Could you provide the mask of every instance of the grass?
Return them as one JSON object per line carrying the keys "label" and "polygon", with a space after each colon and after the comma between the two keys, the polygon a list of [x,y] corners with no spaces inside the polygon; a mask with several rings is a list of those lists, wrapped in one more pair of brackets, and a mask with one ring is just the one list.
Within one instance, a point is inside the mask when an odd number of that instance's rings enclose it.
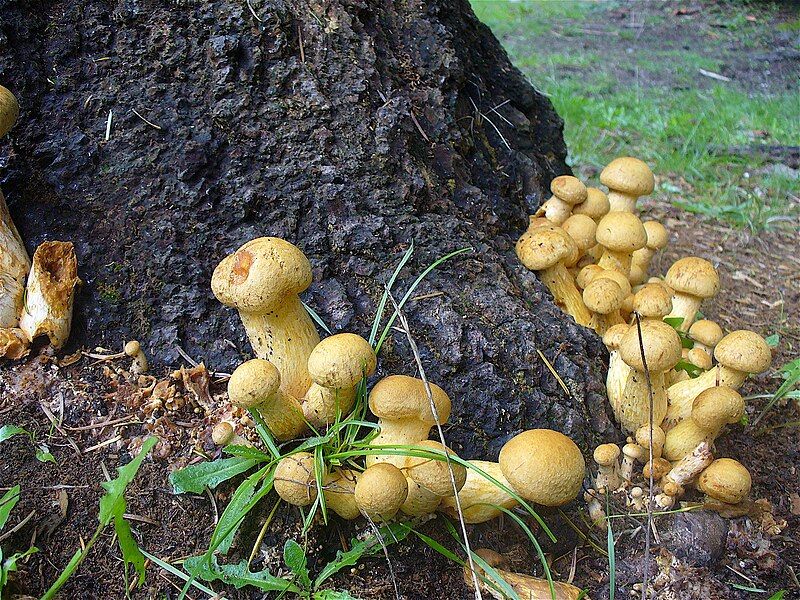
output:
{"label": "grass", "polygon": [[[738,81],[720,82],[699,75],[699,69],[718,73],[731,57],[707,51],[708,37],[723,37],[732,46],[766,39],[774,27],[775,9],[739,3],[718,11],[712,7],[703,11],[706,29],[689,45],[685,39],[662,39],[652,27],[641,34],[604,14],[618,3],[526,1],[512,2],[473,0],[472,6],[480,19],[490,26],[509,52],[511,59],[552,102],[565,122],[565,137],[574,170],[585,179],[592,179],[612,157],[624,154],[635,155],[650,163],[660,183],[655,195],[685,209],[756,230],[791,221],[797,224],[800,184],[791,171],[763,163],[761,158],[730,153],[732,148],[757,144],[796,145],[800,135],[800,96],[788,89],[769,93],[748,89]],[[667,17],[664,13],[642,16],[651,27]],[[791,29],[795,20],[782,25]],[[597,42],[603,37],[613,42]]]}

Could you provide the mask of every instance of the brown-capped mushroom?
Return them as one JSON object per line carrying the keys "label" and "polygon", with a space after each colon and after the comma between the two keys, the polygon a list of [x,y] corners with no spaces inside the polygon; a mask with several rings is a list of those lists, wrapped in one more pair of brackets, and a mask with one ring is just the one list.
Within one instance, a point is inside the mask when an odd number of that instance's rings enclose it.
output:
{"label": "brown-capped mushroom", "polygon": [[355,487],[355,502],[361,512],[374,522],[382,522],[387,521],[394,517],[406,500],[408,492],[408,485],[405,475],[393,464],[383,462],[371,465],[360,476]]}
{"label": "brown-capped mushroom", "polygon": [[703,301],[716,295],[719,289],[720,282],[718,273],[711,263],[701,258],[695,257],[686,257],[675,262],[668,271],[664,281],[673,289],[672,312],[667,316],[684,319],[677,328],[683,332],[688,332]]}
{"label": "brown-capped mushroom", "polygon": [[672,309],[672,303],[671,296],[663,286],[656,284],[645,284],[633,295],[633,310],[637,312],[643,320],[654,320],[661,321]]}
{"label": "brown-capped mushroom", "polygon": [[360,473],[349,469],[335,468],[331,473],[326,474],[323,480],[323,495],[326,505],[343,519],[350,520],[358,518],[361,514],[355,500],[355,489]]}
{"label": "brown-capped mushroom", "polygon": [[709,356],[713,355],[714,349],[724,336],[722,328],[715,322],[707,319],[703,319],[694,322],[688,330],[689,336],[694,342],[694,348],[704,350]]}
{"label": "brown-capped mushroom", "polygon": [[708,496],[727,504],[737,504],[744,500],[750,492],[752,481],[749,471],[738,461],[728,458],[720,458],[713,462],[701,473],[697,483],[697,488]]}
{"label": "brown-capped mushroom", "polygon": [[596,235],[597,242],[603,247],[603,253],[597,264],[606,269],[614,269],[620,271],[627,279],[629,276],[632,256],[635,251],[645,247],[647,240],[647,235],[641,222],[635,214],[628,212],[616,212],[612,211],[602,218],[598,224]]}
{"label": "brown-capped mushroom", "polygon": [[597,465],[597,473],[594,478],[594,488],[599,491],[605,490],[610,491],[616,490],[622,483],[620,475],[619,457],[621,453],[619,446],[612,443],[598,445],[594,451],[593,456],[594,460]]}
{"label": "brown-capped mushroom", "polygon": [[263,237],[249,241],[219,263],[212,276],[212,291],[219,301],[238,310],[254,352],[258,358],[269,360],[280,372],[283,391],[297,398],[304,397],[312,382],[307,370],[308,358],[320,340],[315,326],[298,295],[308,287],[312,280],[311,265],[300,249],[285,240],[272,237]]}
{"label": "brown-capped mushroom", "polygon": [[592,315],[588,325],[600,335],[603,335],[612,326],[624,323],[620,315],[619,310],[626,296],[625,291],[611,278],[600,276],[592,280],[584,290],[582,296],[586,307],[590,310]]}
{"label": "brown-capped mushroom", "polygon": [[573,215],[585,215],[597,222],[610,211],[610,206],[607,195],[597,188],[591,187],[587,187],[587,197],[585,201],[574,206],[572,211]]}
{"label": "brown-capped mushroom", "polygon": [[537,213],[537,216],[542,214],[552,223],[556,225],[560,225],[565,222],[570,215],[573,206],[584,202],[587,198],[587,190],[584,184],[576,178],[572,176],[564,175],[553,179],[550,186],[553,196],[544,203]]}
{"label": "brown-capped mushroom", "polygon": [[131,359],[131,363],[130,372],[134,375],[138,375],[147,372],[149,368],[147,358],[140,344],[137,340],[129,340],[124,347],[124,354]]}
{"label": "brown-capped mushroom", "polygon": [[615,159],[604,168],[600,175],[600,182],[609,188],[608,198],[610,205],[610,211],[626,211],[632,213],[636,213],[636,203],[639,197],[649,195],[654,189],[655,181],[652,171],[643,161],[630,157],[620,157]]}

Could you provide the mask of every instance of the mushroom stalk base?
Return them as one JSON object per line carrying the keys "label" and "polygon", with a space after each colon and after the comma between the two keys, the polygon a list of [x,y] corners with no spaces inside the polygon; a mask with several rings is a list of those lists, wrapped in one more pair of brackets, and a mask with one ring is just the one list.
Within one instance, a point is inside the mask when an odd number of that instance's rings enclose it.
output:
{"label": "mushroom stalk base", "polygon": [[[427,439],[430,432],[430,424],[416,420],[404,420],[392,421],[384,419],[379,419],[379,433],[371,443],[370,448],[382,446],[416,445],[420,441]],[[398,454],[387,454],[385,455],[366,455],[365,462],[367,468],[378,462],[385,462],[390,463],[399,468],[404,468],[406,456]]]}
{"label": "mushroom stalk base", "polygon": [[[619,406],[615,411],[615,415],[622,429],[628,433],[634,433],[640,427],[648,424],[650,417],[650,396],[645,373],[631,368],[625,383],[621,401]],[[661,424],[667,412],[667,396],[664,381],[664,373],[656,373],[650,372],[650,379],[653,395],[653,427]]]}
{"label": "mushroom stalk base", "polygon": [[[502,512],[498,507],[509,509],[517,506],[518,502],[503,490],[472,468],[468,468],[465,483],[458,495],[463,518],[465,523],[482,523],[498,517]],[[469,462],[508,488],[513,489],[502,473],[499,463],[475,460]],[[438,510],[458,519],[458,508],[455,497],[444,497]]]}
{"label": "mushroom stalk base", "polygon": [[631,253],[611,251],[607,247],[604,251],[597,264],[601,267],[608,270],[615,270],[620,272],[627,277],[630,275],[631,259]]}
{"label": "mushroom stalk base", "polygon": [[0,191],[0,328],[12,328],[17,327],[22,310],[25,285],[25,279],[31,267],[31,263],[19,234],[12,220],[2,193]]}
{"label": "mushroom stalk base", "polygon": [[567,268],[563,264],[559,263],[552,267],[540,271],[541,280],[546,285],[553,295],[555,303],[572,316],[579,325],[588,326],[591,320],[591,315],[584,302],[581,294],[578,290],[572,277]]}
{"label": "mushroom stalk base", "polygon": [[609,212],[627,212],[637,214],[636,205],[638,198],[637,196],[633,196],[614,190],[609,190],[608,197],[610,208]]}
{"label": "mushroom stalk base", "polygon": [[280,441],[288,441],[298,438],[307,428],[302,407],[297,399],[279,389],[268,401],[255,407],[276,439]]}
{"label": "mushroom stalk base", "polygon": [[268,360],[274,364],[281,376],[281,388],[287,393],[297,398],[303,398],[313,382],[308,373],[307,362],[312,351],[320,340],[318,332],[298,296],[286,297],[283,304],[275,310],[265,313],[259,313],[240,311],[240,316],[255,354],[259,358]]}

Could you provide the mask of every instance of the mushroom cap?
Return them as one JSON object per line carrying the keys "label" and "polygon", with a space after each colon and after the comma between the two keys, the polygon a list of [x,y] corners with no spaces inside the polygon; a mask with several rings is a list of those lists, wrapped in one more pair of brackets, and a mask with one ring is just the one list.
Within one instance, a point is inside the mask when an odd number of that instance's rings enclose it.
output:
{"label": "mushroom cap", "polygon": [[126,356],[130,357],[134,357],[136,355],[141,351],[141,347],[140,343],[136,340],[131,340],[126,343],[123,350]]}
{"label": "mushroom cap", "polygon": [[643,286],[635,293],[633,301],[633,309],[645,318],[655,318],[660,319],[669,314],[672,309],[672,297],[662,285],[649,283]]}
{"label": "mushroom cap", "polygon": [[0,139],[14,126],[19,114],[19,105],[15,97],[10,90],[0,84]]}
{"label": "mushroom cap", "polygon": [[598,220],[610,211],[610,204],[607,195],[597,188],[589,187],[587,190],[587,197],[585,201],[573,207],[573,215],[578,214],[586,215],[594,220]]}
{"label": "mushroom cap", "polygon": [[748,494],[751,488],[752,482],[750,474],[746,468],[736,460],[728,458],[721,458],[713,461],[701,474],[696,487],[709,496],[725,503],[736,504],[742,501]]}
{"label": "mushroom cap", "polygon": [[647,234],[641,221],[635,214],[625,211],[614,211],[607,214],[599,221],[596,234],[597,242],[610,251],[631,253],[644,247],[647,242]]}
{"label": "mushroom cap", "polygon": [[[405,469],[408,476],[420,485],[438,496],[453,496],[454,492],[447,461],[430,458],[407,456],[405,462]],[[463,487],[466,479],[466,467],[451,460],[449,464],[453,474],[457,491]],[[425,440],[415,444],[425,449],[430,449],[441,452],[445,452],[449,455],[455,456],[454,452],[437,441]]]}
{"label": "mushroom cap", "polygon": [[709,370],[712,366],[712,360],[710,355],[704,350],[700,348],[687,349],[686,356],[686,360],[687,360],[694,365],[704,370]]}
{"label": "mushroom cap", "polygon": [[552,193],[562,201],[570,205],[575,205],[584,202],[587,198],[587,188],[582,182],[573,176],[565,175],[554,178],[551,182],[550,188]]}
{"label": "mushroom cap", "polygon": [[625,293],[616,282],[609,278],[601,277],[597,277],[585,288],[582,295],[585,305],[591,312],[604,315],[610,314],[614,311],[619,309],[626,296]]}
{"label": "mushroom cap", "polygon": [[361,474],[355,487],[355,501],[360,510],[374,521],[385,521],[391,519],[398,511],[405,501],[408,493],[408,486],[405,475],[393,464],[380,462],[369,467]]}
{"label": "mushroom cap", "polygon": [[211,437],[215,445],[225,446],[234,438],[234,428],[228,421],[221,421],[213,427]]}
{"label": "mushroom cap", "polygon": [[576,243],[564,230],[557,226],[542,226],[528,231],[520,237],[516,245],[516,253],[520,260],[526,268],[536,271],[546,269],[562,262],[569,263],[573,258],[576,262],[579,254]]}
{"label": "mushroom cap", "polygon": [[720,365],[739,371],[750,373],[761,373],[768,369],[772,361],[771,351],[765,340],[757,333],[747,330],[737,330],[724,337],[716,346],[714,350],[714,356]]}
{"label": "mushroom cap", "polygon": [[[652,431],[652,439],[654,452],[654,456],[658,456],[663,448],[666,440],[666,434],[660,426],[654,424]],[[643,425],[636,430],[635,437],[637,444],[644,448],[649,457],[650,435],[650,429],[649,425]]]}
{"label": "mushroom cap", "polygon": [[281,381],[280,374],[276,367],[269,361],[262,359],[252,359],[240,365],[235,369],[228,382],[228,392],[230,403],[247,409],[261,404],[279,390]]}
{"label": "mushroom cap", "polygon": [[546,429],[533,429],[522,432],[511,439],[501,448],[499,462],[503,474],[513,489],[525,499],[546,506],[561,506],[573,500],[580,492],[585,473],[585,462],[580,450],[570,438],[561,433]]}
{"label": "mushroom cap", "polygon": [[649,454],[649,450],[645,450],[643,447],[638,444],[634,443],[626,443],[622,449],[623,455],[631,459],[638,461],[644,461]]}
{"label": "mushroom cap", "polygon": [[609,466],[613,465],[620,455],[621,451],[618,445],[612,443],[608,443],[597,446],[593,454],[594,461],[599,465],[604,466]]}
{"label": "mushroom cap", "polygon": [[676,292],[682,293],[701,298],[710,298],[718,293],[720,282],[717,271],[709,261],[698,257],[685,257],[675,262],[669,269],[665,277],[665,282]]}
{"label": "mushroom cap", "polygon": [[625,323],[621,323],[611,326],[605,333],[602,338],[603,342],[609,350],[617,350],[623,338],[631,326]]}
{"label": "mushroom cap", "polygon": [[312,272],[310,262],[299,248],[283,239],[272,237],[261,237],[250,241],[241,246],[236,252],[223,259],[215,269],[212,278],[212,291],[219,301],[226,305],[245,311],[268,311],[273,310],[282,305],[287,297],[295,296],[309,287],[312,281]]}
{"label": "mushroom cap", "polygon": [[655,183],[654,176],[647,164],[640,160],[632,157],[619,157],[610,162],[603,170],[600,175],[600,182],[610,189],[634,196],[644,196],[652,193]]}
{"label": "mushroom cap", "polygon": [[349,469],[336,469],[331,473],[326,475],[323,480],[323,494],[328,508],[333,510],[341,517],[347,520],[353,520],[360,516],[360,512],[354,498],[354,490],[360,473]]}
{"label": "mushroom cap", "polygon": [[695,341],[708,347],[713,348],[724,337],[724,333],[722,329],[716,322],[705,319],[694,321],[689,330],[689,336]]}
{"label": "mushroom cap", "polygon": [[306,506],[311,504],[316,500],[317,490],[314,469],[314,456],[306,452],[300,452],[284,457],[278,463],[274,472],[274,488],[277,494],[287,503],[298,506]]}
{"label": "mushroom cap", "polygon": [[538,227],[545,226],[549,226],[553,223],[545,217],[541,217],[533,215],[529,215],[529,224],[528,229],[534,229]]}
{"label": "mushroom cap", "polygon": [[[663,372],[673,368],[681,358],[681,342],[676,330],[663,321],[648,320],[641,323],[642,342],[647,368],[651,372]],[[642,357],[637,326],[631,326],[624,336],[620,343],[620,355],[627,365],[643,373],[645,369]]]}
{"label": "mushroom cap", "polygon": [[308,359],[308,372],[314,382],[326,388],[343,389],[354,388],[364,376],[369,376],[375,371],[377,359],[374,350],[364,338],[358,335],[350,333],[340,333],[321,340],[312,351]]}
{"label": "mushroom cap", "polygon": [[646,247],[654,251],[662,249],[667,245],[669,239],[669,235],[665,227],[659,221],[650,220],[642,223],[647,235],[647,240]]}
{"label": "mushroom cap", "polygon": [[631,292],[631,286],[627,277],[621,272],[615,269],[603,269],[602,271],[597,273],[592,280],[592,282],[597,279],[609,279],[615,281],[619,286],[623,292],[624,296],[627,297]]}
{"label": "mushroom cap", "polygon": [[708,431],[714,431],[726,424],[735,424],[743,417],[745,409],[745,402],[742,396],[733,388],[726,386],[714,386],[703,391],[696,397],[692,404],[691,419],[702,429]]}
{"label": "mushroom cap", "polygon": [[579,271],[576,279],[576,283],[580,288],[584,289],[600,274],[605,272],[605,269],[596,264],[588,264]]}
{"label": "mushroom cap", "polygon": [[[402,375],[391,375],[380,380],[373,388],[369,397],[369,407],[373,414],[380,418],[394,419],[415,418],[432,425],[436,423],[423,381],[413,377]],[[451,402],[447,394],[438,385],[429,382],[433,401],[441,423],[446,423],[449,418],[451,410]]]}
{"label": "mushroom cap", "polygon": [[596,222],[588,216],[580,214],[573,214],[567,220],[562,223],[561,227],[575,242],[581,254],[596,244],[595,234],[597,227]]}
{"label": "mushroom cap", "polygon": [[[653,478],[656,481],[660,480],[672,470],[672,464],[667,459],[659,457],[653,459],[653,466],[652,470]],[[643,468],[643,475],[646,479],[650,479],[651,464],[648,459],[649,457],[649,448],[645,454],[644,459],[646,462]]]}

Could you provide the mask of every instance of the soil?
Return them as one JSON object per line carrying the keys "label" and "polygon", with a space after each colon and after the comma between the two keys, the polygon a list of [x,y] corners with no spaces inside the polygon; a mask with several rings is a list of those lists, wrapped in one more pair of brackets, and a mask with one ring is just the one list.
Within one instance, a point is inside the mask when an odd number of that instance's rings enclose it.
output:
{"label": "soil", "polygon": [[[209,367],[224,370],[247,349],[235,316],[215,307],[204,283],[217,260],[271,218],[279,224],[270,233],[296,233],[314,222],[329,222],[319,214],[285,217],[286,208],[266,208],[240,188],[225,190],[208,186],[198,172],[236,167],[207,160],[217,156],[217,130],[194,133],[182,166],[192,172],[190,211],[208,211],[199,198],[209,190],[220,211],[223,193],[242,192],[246,197],[222,232],[190,229],[169,232],[163,242],[210,257],[199,267],[181,263],[192,281],[165,277],[166,287],[147,288],[148,278],[126,265],[141,264],[141,250],[115,237],[139,227],[135,217],[122,221],[83,218],[78,197],[96,182],[93,203],[106,190],[122,190],[126,184],[136,207],[150,194],[155,207],[171,194],[125,162],[135,138],[146,139],[145,146],[177,144],[174,139],[160,140],[155,131],[129,115],[111,145],[77,140],[62,145],[31,121],[6,154],[13,166],[4,188],[30,245],[39,242],[50,231],[76,230],[115,239],[112,260],[124,270],[122,276],[103,254],[89,259],[99,270],[81,273],[89,283],[79,305],[78,338],[117,349],[131,332],[144,341],[149,314],[131,318],[131,307],[164,311],[160,337],[147,338],[157,375],[165,377],[182,362],[175,348],[181,343],[192,356],[210,358]],[[22,498],[10,520],[12,526],[35,509],[34,517],[3,544],[6,551],[40,547],[12,579],[15,592],[40,595],[56,578],[77,548],[95,532],[102,480],[131,458],[129,444],[147,433],[139,424],[88,430],[70,429],[138,413],[129,384],[109,377],[104,367],[87,358],[61,368],[46,349],[37,348],[31,360],[0,369],[0,421],[25,427],[50,448],[57,464],[36,462],[32,443],[20,435],[0,444],[0,488],[23,484]],[[786,599],[799,594],[800,446],[800,405],[792,403],[776,407],[760,425],[770,430],[758,436],[751,427],[734,427],[717,443],[717,454],[740,459],[753,473],[753,499],[767,499],[781,531],[765,532],[759,518],[732,519],[722,559],[707,567],[675,566],[659,590],[664,598],[752,598],[732,584],[774,591],[787,589]],[[800,270],[796,232],[776,230],[751,235],[677,210],[656,199],[645,203],[644,213],[662,220],[671,232],[670,246],[653,268],[662,274],[674,259],[691,253],[716,262],[722,277],[722,293],[703,310],[730,330],[743,327],[781,336],[770,372],[747,382],[744,393],[763,393],[779,386],[777,367],[796,357],[800,341]],[[172,561],[205,550],[216,515],[228,500],[232,487],[223,485],[213,496],[172,494],[167,477],[170,469],[196,458],[189,452],[194,445],[209,452],[207,419],[195,415],[189,402],[174,414],[175,430],[143,467],[126,494],[134,534],[144,549]],[[481,251],[492,255],[481,264],[465,263],[443,272],[419,293],[449,291],[449,296],[414,311],[412,323],[420,324],[425,363],[442,364],[431,323],[459,297],[455,320],[471,302],[451,289],[468,287],[462,280],[491,265],[483,281],[509,277],[531,299],[556,329],[532,332],[551,358],[561,353],[553,340],[580,340],[565,351],[570,357],[596,351],[597,340],[558,319],[537,282],[515,266],[508,248],[528,209],[542,198],[507,192],[503,194],[517,199],[513,210],[496,218],[481,236]],[[309,301],[335,327],[363,329],[371,301],[366,281],[384,276],[408,241],[380,226],[376,234],[388,238],[377,243],[362,225],[369,208],[357,204],[363,222],[333,241],[312,238],[311,253],[318,276]],[[365,599],[394,599],[393,578],[402,598],[470,598],[460,570],[421,542],[413,540],[389,548],[392,570],[380,555],[334,578],[332,585]],[[68,104],[58,126],[101,137],[110,100],[86,113],[80,109],[98,82],[80,78],[84,96],[73,98],[74,90],[45,84],[60,53],[80,64],[65,44],[81,20],[102,32],[110,26],[100,14],[59,5],[48,15],[63,14],[61,46],[28,48],[37,59],[26,64],[25,77],[14,71],[8,52],[13,35],[6,30],[0,42],[0,75],[22,85],[28,98],[43,98],[33,110],[52,116],[62,101]],[[552,549],[554,576],[567,580],[575,561],[574,582],[588,588],[592,598],[608,598],[608,561],[588,544],[575,545],[575,535],[556,514],[544,514],[561,542]],[[111,533],[105,533],[65,588],[63,598],[124,598],[121,558]],[[512,366],[490,385],[470,379],[452,379],[454,385],[477,396],[505,394],[522,359],[533,361],[531,347],[494,350],[497,361],[475,360],[487,350],[484,342],[441,369],[442,378],[506,361]],[[471,529],[472,543],[506,553],[518,571],[541,573],[526,541],[513,524],[500,520]],[[627,519],[616,531],[617,597],[627,596],[641,577],[643,534]],[[298,513],[281,508],[252,567],[279,571],[277,553],[286,538],[298,536]],[[485,223],[480,207],[491,201],[480,172],[462,192],[458,205],[431,209],[459,215],[457,221]],[[339,522],[334,527],[312,529],[312,573],[358,530]],[[552,422],[566,404],[549,372],[539,365],[532,379],[546,391],[541,398],[513,397],[522,406],[555,406]],[[131,595],[135,598],[177,598],[179,581],[150,564],[145,585]],[[256,534],[274,501],[270,496],[234,545],[234,558],[247,557]],[[493,336],[500,322],[505,333],[526,324],[504,312],[485,325],[458,330],[461,337]],[[20,33],[42,41],[47,18],[34,18],[11,2]],[[423,248],[420,265],[476,235],[473,230]],[[489,456],[509,433],[508,423],[497,421],[480,449]],[[531,186],[562,170],[563,151],[557,149]],[[602,370],[603,359],[574,360],[577,381],[593,370]],[[407,350],[399,340],[387,370],[410,364]],[[324,185],[346,195],[345,206],[357,206],[337,174]],[[105,41],[90,36],[83,41],[99,61],[105,54]],[[454,548],[435,521],[422,526],[424,532]],[[200,324],[193,334],[170,326],[184,315]],[[116,65],[115,93],[136,78]],[[108,79],[113,71],[102,61],[81,66]],[[298,44],[294,29],[279,21],[283,44]],[[86,174],[63,158],[69,151],[84,157]],[[254,591],[225,591],[230,599],[263,597]],[[747,413],[752,421],[767,401],[750,400]],[[228,15],[222,19],[231,29],[255,26]],[[514,88],[529,101],[521,112],[542,109],[533,96]],[[232,340],[237,352],[226,354],[224,342],[204,346],[204,340]],[[390,109],[404,118],[402,130],[415,128],[406,109]],[[470,323],[480,322],[485,306],[477,303],[469,315]],[[696,49],[705,43],[686,28],[687,44]],[[427,196],[413,207],[415,217],[426,212]],[[448,433],[456,435],[476,425],[467,421]],[[41,406],[50,409],[62,430],[55,429]],[[590,418],[576,421],[573,428],[594,428]],[[149,233],[148,244],[163,233],[151,223]],[[658,517],[655,530],[670,528],[667,518]],[[652,554],[665,557],[663,545],[654,541]],[[275,47],[272,61],[287,57],[285,49]],[[761,73],[753,70],[752,85],[763,85]],[[348,279],[342,272],[357,269],[361,279]],[[307,206],[314,189],[298,192]],[[213,403],[224,386],[212,384]],[[155,153],[153,169],[166,168]],[[134,39],[127,42],[131,52],[141,49]],[[128,279],[137,283],[130,290],[119,285]],[[474,404],[463,406],[463,415],[477,410]],[[490,419],[491,413],[481,410],[476,420]],[[438,237],[445,225],[429,225]],[[119,154],[110,154],[114,143],[123,145]],[[502,153],[502,142],[485,133]],[[245,179],[263,165],[238,175]],[[307,58],[314,43],[306,36]],[[136,300],[141,288],[153,292]],[[164,259],[153,259],[157,265],[172,266]],[[144,190],[131,183],[150,181]],[[370,245],[363,254],[356,241]],[[134,19],[122,10],[117,19]],[[100,305],[108,320],[93,310]],[[606,428],[604,442],[615,437]],[[536,320],[535,308],[525,318]],[[326,252],[338,257],[329,264]]]}

